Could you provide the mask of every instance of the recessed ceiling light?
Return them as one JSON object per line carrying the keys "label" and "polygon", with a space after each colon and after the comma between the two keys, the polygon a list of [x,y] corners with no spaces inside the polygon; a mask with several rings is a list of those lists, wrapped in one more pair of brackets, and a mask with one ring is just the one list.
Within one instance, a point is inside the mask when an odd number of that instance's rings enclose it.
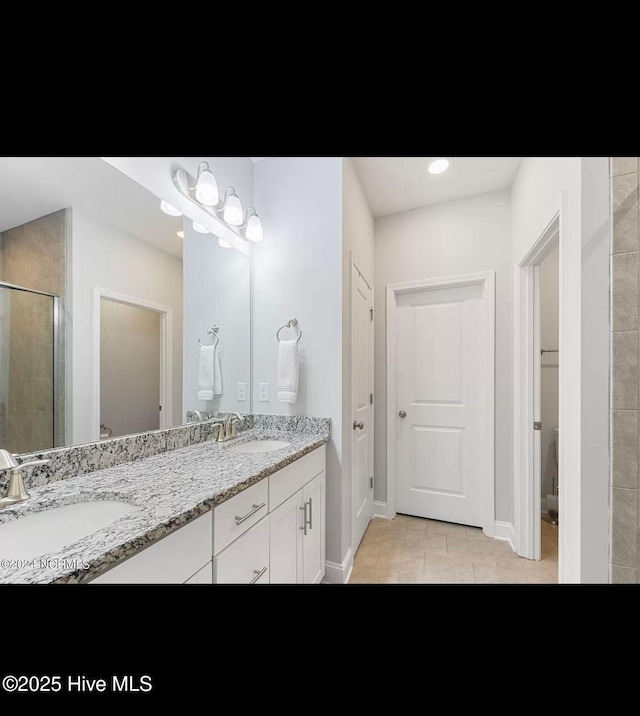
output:
{"label": "recessed ceiling light", "polygon": [[184,239],[184,232],[183,230],[179,230],[177,233],[177,235],[180,239]]}
{"label": "recessed ceiling light", "polygon": [[448,159],[442,158],[438,158],[430,163],[428,169],[429,173],[434,174],[439,174],[447,170],[450,163]]}

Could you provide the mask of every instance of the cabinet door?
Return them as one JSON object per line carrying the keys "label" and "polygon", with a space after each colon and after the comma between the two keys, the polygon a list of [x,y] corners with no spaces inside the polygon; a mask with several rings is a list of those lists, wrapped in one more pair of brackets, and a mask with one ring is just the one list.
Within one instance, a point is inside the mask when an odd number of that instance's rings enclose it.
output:
{"label": "cabinet door", "polygon": [[270,583],[293,584],[302,583],[303,515],[303,506],[302,491],[301,489],[270,514]]}
{"label": "cabinet door", "polygon": [[320,583],[325,573],[325,495],[326,486],[325,472],[323,471],[306,485],[303,489],[303,518],[306,522],[306,535],[303,531],[303,583],[308,584]]}

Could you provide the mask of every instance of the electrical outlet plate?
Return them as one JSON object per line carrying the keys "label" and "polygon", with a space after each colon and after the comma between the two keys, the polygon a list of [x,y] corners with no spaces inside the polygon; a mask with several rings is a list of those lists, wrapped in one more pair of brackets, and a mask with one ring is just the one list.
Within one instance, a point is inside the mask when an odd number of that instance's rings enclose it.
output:
{"label": "electrical outlet plate", "polygon": [[269,402],[269,383],[259,383],[259,402]]}

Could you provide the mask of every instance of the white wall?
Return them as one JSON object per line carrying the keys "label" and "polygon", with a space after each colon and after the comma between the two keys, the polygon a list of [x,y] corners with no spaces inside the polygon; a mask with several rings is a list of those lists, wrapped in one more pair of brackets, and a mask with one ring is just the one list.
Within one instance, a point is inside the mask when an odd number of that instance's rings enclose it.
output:
{"label": "white wall", "polygon": [[[252,263],[253,391],[253,412],[331,417],[332,423],[332,439],[327,448],[327,561],[342,562],[343,546],[350,537],[348,525],[343,524],[343,494],[342,455],[342,159],[333,157],[315,158],[272,157],[255,164],[255,203],[260,213],[264,229],[264,241],[254,247]],[[303,335],[300,344],[300,386],[296,404],[290,405],[276,402],[277,349],[276,332],[292,316],[298,317]],[[269,402],[258,402],[258,383],[269,383]]]}
{"label": "white wall", "polygon": [[[560,497],[560,519],[565,522],[561,530],[560,552],[565,554],[565,572],[559,579],[568,582],[606,582],[608,577],[608,475],[609,275],[609,248],[608,161],[606,157],[524,157],[520,165],[511,192],[512,257],[515,265],[519,264],[538,236],[539,230],[554,204],[564,195],[566,210],[566,256],[560,260],[566,265],[564,308],[571,319],[567,323],[568,351],[560,358],[567,364],[566,382],[571,408],[564,417],[564,433],[561,437],[561,446],[574,479],[562,475],[564,490]],[[563,511],[563,503],[568,502],[573,507]]]}
{"label": "white wall", "polygon": [[[558,428],[558,400],[559,370],[558,353],[546,353],[541,355],[541,417],[542,423],[541,446],[541,496],[544,505],[547,494],[552,494],[553,480],[558,474],[556,461],[554,428]],[[547,349],[558,349],[559,343],[559,282],[558,269],[559,249],[557,245],[540,265],[541,327],[541,347]]]}
{"label": "white wall", "polygon": [[100,421],[112,430],[113,437],[159,429],[160,375],[160,314],[149,310],[108,300],[101,300],[100,382]]}
{"label": "white wall", "polygon": [[[182,211],[185,216],[197,221],[215,233],[225,229],[222,224],[211,217],[211,215],[187,199],[178,191],[173,182],[172,175],[176,169],[183,168],[192,176],[197,176],[198,165],[202,161],[208,162],[215,176],[221,198],[227,186],[234,186],[244,210],[253,205],[253,164],[248,157],[103,157],[103,159],[146,188],[158,197],[167,201]],[[250,253],[251,248],[248,243],[237,237],[230,231],[225,233],[226,240]],[[256,206],[257,212],[261,214],[260,207]]]}
{"label": "white wall", "polygon": [[[343,484],[345,491],[343,498],[343,523],[349,525],[348,533],[343,535],[343,540],[351,540],[351,511],[352,449],[353,431],[351,425],[352,391],[351,348],[351,255],[372,282],[374,281],[374,259],[375,253],[374,230],[374,219],[353,163],[350,158],[344,158],[343,163],[342,228],[343,248],[343,316],[342,320],[343,330],[343,365]],[[343,557],[348,545],[343,544]]]}
{"label": "white wall", "polygon": [[[236,250],[220,247],[215,236],[195,232],[190,220],[184,220],[185,233],[183,258],[184,276],[184,366],[183,399],[184,419],[188,410],[231,411],[250,412],[251,400],[251,313],[250,288],[251,259]],[[205,346],[214,342],[213,336],[207,335],[207,330],[214,325],[219,325],[219,340],[218,347],[222,377],[222,394],[209,401],[198,401],[199,338]],[[246,401],[237,401],[237,387],[240,382],[247,384]]]}
{"label": "white wall", "polygon": [[582,513],[581,530],[582,545],[581,566],[581,578],[583,582],[605,583],[609,581],[609,519],[610,431],[609,427],[610,329],[610,253],[611,235],[609,157],[583,157],[581,171],[582,286],[581,353],[582,359],[581,382]]}
{"label": "white wall", "polygon": [[513,488],[512,291],[512,272],[510,259],[509,210],[509,192],[503,190],[413,210],[375,219],[375,285],[376,289],[375,350],[375,500],[386,501],[386,459],[386,325],[385,290],[387,284],[492,270],[496,272],[496,391],[495,410],[496,520],[511,522],[513,515]]}
{"label": "white wall", "polygon": [[173,424],[181,424],[182,378],[182,260],[116,229],[100,223],[74,208],[72,212],[72,314],[70,318],[72,333],[73,377],[73,439],[72,444],[88,442],[91,438],[92,336],[93,326],[92,310],[94,286],[174,308],[173,337]]}

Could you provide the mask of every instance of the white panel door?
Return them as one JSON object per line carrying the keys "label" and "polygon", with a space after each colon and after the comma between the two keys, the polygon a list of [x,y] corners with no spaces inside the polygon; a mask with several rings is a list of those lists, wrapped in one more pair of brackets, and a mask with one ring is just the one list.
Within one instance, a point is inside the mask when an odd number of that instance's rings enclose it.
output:
{"label": "white panel door", "polygon": [[372,317],[373,299],[371,286],[352,263],[352,320],[351,324],[352,378],[352,502],[353,509],[352,522],[352,552],[356,551],[373,514],[373,407],[371,401],[373,389],[373,324]]}
{"label": "white panel door", "polygon": [[483,340],[483,287],[474,285],[465,287],[424,290],[399,295],[397,299],[397,480],[397,512],[473,526],[483,526]]}

